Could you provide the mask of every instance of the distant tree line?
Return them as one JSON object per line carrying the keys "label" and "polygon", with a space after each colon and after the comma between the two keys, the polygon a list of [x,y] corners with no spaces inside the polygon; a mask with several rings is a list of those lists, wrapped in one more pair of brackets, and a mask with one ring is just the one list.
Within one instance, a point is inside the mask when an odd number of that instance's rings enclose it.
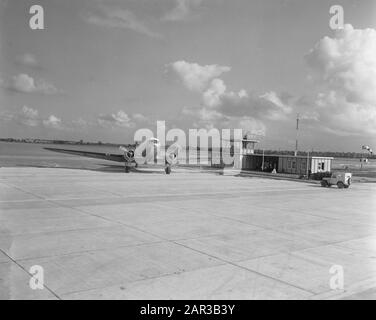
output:
{"label": "distant tree line", "polygon": [[[118,144],[110,143],[98,141],[99,142],[86,142],[82,140],[78,141],[52,140],[45,139],[25,138],[0,138],[0,141],[9,142],[35,143],[48,144],[67,144],[74,145],[72,144],[81,145],[98,145],[117,146],[121,146]],[[361,158],[376,159],[376,155],[372,155],[367,152],[346,152],[324,151],[313,151],[308,153],[310,156],[344,158]],[[284,150],[268,150],[256,149],[254,154],[262,154],[263,152],[267,155],[273,154],[282,155],[294,155],[294,151]],[[136,142],[135,144],[124,144],[122,145],[129,148],[137,146]],[[197,149],[198,151],[203,150],[214,151],[212,148],[202,148],[198,147]],[[307,156],[307,152],[299,151],[298,154],[300,156]],[[231,153],[233,153],[233,146],[231,149]],[[222,147],[220,150],[215,150],[218,151],[222,151]],[[188,147],[185,149],[188,151]]]}
{"label": "distant tree line", "polygon": [[[372,155],[368,153],[364,152],[363,153],[359,152],[347,152],[325,151],[311,151],[313,152],[309,152],[309,156],[324,157],[346,158],[362,158],[366,157],[370,159],[376,159],[376,155]],[[264,153],[267,154],[290,155],[294,155],[294,151],[282,150],[264,150]],[[298,151],[298,155],[301,156],[307,156],[307,152]],[[254,151],[257,154],[262,154],[263,150],[258,149]]]}

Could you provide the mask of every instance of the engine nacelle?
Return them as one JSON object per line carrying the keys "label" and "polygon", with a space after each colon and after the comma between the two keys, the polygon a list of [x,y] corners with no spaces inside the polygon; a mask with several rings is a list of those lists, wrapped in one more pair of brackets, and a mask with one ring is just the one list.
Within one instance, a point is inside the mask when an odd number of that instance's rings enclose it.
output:
{"label": "engine nacelle", "polygon": [[172,145],[174,146],[170,146],[166,152],[165,156],[166,162],[167,163],[171,165],[174,165],[178,163],[178,158],[180,146],[176,145]]}
{"label": "engine nacelle", "polygon": [[130,150],[128,151],[124,154],[127,161],[133,161],[135,154],[133,150]]}
{"label": "engine nacelle", "polygon": [[120,147],[120,150],[124,152],[124,157],[127,162],[132,162],[134,160],[135,154],[134,150],[129,150],[124,147]]}
{"label": "engine nacelle", "polygon": [[177,162],[178,157],[177,154],[173,153],[168,153],[170,154],[166,154],[166,162],[172,165],[176,164]]}

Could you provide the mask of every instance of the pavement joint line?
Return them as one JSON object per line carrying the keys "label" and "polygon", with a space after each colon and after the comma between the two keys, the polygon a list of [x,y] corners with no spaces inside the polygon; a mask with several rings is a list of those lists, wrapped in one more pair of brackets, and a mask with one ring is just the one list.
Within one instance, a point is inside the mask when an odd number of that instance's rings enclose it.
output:
{"label": "pavement joint line", "polygon": [[[26,232],[15,234],[10,233],[6,234],[0,235],[0,239],[5,236],[10,235],[14,237],[20,237],[24,235],[28,236],[31,235],[47,235],[57,233],[63,233],[67,232],[67,233],[71,232],[86,231],[92,231],[104,229],[110,229],[114,227],[114,226],[107,226],[103,227],[104,226],[100,227],[85,228],[73,229],[68,229],[56,231],[50,231],[34,232],[30,232],[24,233]],[[121,225],[116,226],[117,227],[125,227],[127,226]],[[60,219],[58,218],[50,218],[53,219]],[[84,214],[83,214],[83,215],[87,216]]]}
{"label": "pavement joint line", "polygon": [[[299,213],[299,210],[294,209],[290,210],[296,212],[300,214],[307,215],[315,217],[323,218],[328,220],[332,222],[335,221],[339,221],[340,223],[344,223],[342,222],[341,221],[341,217],[330,217],[319,214],[309,213],[305,212],[303,213]],[[370,223],[366,223],[361,221],[358,221],[354,223],[360,225],[365,225],[373,227],[371,228],[376,228],[376,223],[375,221],[375,225],[370,225]]]}
{"label": "pavement joint line", "polygon": [[[224,261],[222,261],[220,260],[222,259],[215,258],[215,260],[219,262],[220,261],[223,263],[214,266],[200,267],[185,271],[177,272],[167,273],[157,276],[147,277],[145,278],[132,281],[131,282],[143,281],[155,279],[163,277],[166,277],[178,274],[181,274],[195,271],[203,269],[212,268],[225,265],[228,264]],[[160,241],[153,243],[147,243],[136,245],[137,246],[146,246],[161,243],[169,243],[177,245],[179,245],[173,241],[167,240],[162,240],[164,241]],[[19,262],[30,261],[36,259],[43,259],[41,258],[28,258],[24,259],[20,259],[14,260],[12,259],[16,264],[19,260]],[[116,285],[109,285],[111,286],[107,286],[81,290],[80,290],[76,292],[81,292],[99,289],[108,287],[112,287]],[[56,257],[63,256],[76,255],[76,251],[71,253],[62,255],[54,256]],[[112,250],[107,248],[108,249],[98,250],[93,250],[96,251],[105,251]],[[70,294],[75,292],[67,292],[69,293],[64,293],[61,295],[65,295]],[[191,251],[197,251],[190,248],[185,248]],[[91,250],[86,251],[91,253]],[[126,246],[124,247],[133,247],[131,246]],[[119,248],[123,248],[124,246],[121,246],[123,247],[119,247]],[[209,255],[203,254],[207,256]],[[61,299],[60,296],[59,299]]]}
{"label": "pavement joint line", "polygon": [[[213,213],[207,213],[210,215],[214,217],[217,217],[233,221],[240,223],[258,228],[262,228],[271,231],[277,231],[283,233],[283,231],[275,230],[275,228],[262,225],[255,224],[244,221],[239,219],[221,215]],[[303,222],[303,223],[291,225],[294,226],[299,226],[313,223],[311,222]],[[334,219],[332,220],[336,220],[338,219]],[[315,215],[312,216],[316,217]],[[309,215],[311,214],[306,214]],[[326,219],[329,220],[331,219]]]}
{"label": "pavement joint line", "polygon": [[[320,257],[318,254],[316,258],[314,257],[309,257],[303,256],[301,255],[305,252],[304,251],[318,248],[323,247],[336,247],[342,249],[344,249],[353,250],[348,248],[338,246],[336,243],[329,243],[331,244],[327,244],[312,248],[308,248],[297,250],[291,251],[289,254],[301,260],[306,261],[311,263],[311,262],[328,265],[333,266],[331,265],[336,264],[329,261],[324,257]],[[370,258],[359,254],[364,258]]]}
{"label": "pavement joint line", "polygon": [[[72,210],[77,211],[89,216],[95,217],[114,223],[125,226],[138,231],[155,237],[158,238],[163,241],[165,241],[167,240],[163,238],[156,234],[154,234],[150,232],[136,227],[132,225],[129,225],[120,221],[114,220],[109,219],[102,216],[91,213],[82,209],[78,209],[77,207],[65,206],[60,206],[63,207],[68,208]],[[54,203],[53,201],[50,202]]]}
{"label": "pavement joint line", "polygon": [[[302,237],[306,240],[313,240],[317,239],[313,236],[307,236],[304,234],[298,236]],[[283,230],[281,231],[280,232],[285,234],[291,236],[294,234],[287,231]],[[351,238],[352,239],[348,239],[340,240],[339,242],[349,241],[353,239]],[[376,228],[372,227],[375,231],[376,229]],[[364,237],[366,237],[371,235],[368,235]],[[308,225],[311,223],[307,223]],[[301,224],[300,226],[302,226]]]}
{"label": "pavement joint line", "polygon": [[121,225],[123,225],[141,232],[151,235],[160,239],[160,240],[164,241],[166,240],[162,238],[157,235],[152,234],[154,233],[146,232],[146,231],[135,227],[130,225],[125,224],[121,222],[109,219],[102,216],[96,215],[83,210],[76,207],[72,207],[67,205],[62,205],[59,203],[54,202],[54,200],[42,199],[43,200],[47,202],[53,203],[54,204],[59,206],[57,207],[67,208],[84,214],[90,216],[99,218],[103,220],[107,221]]}
{"label": "pavement joint line", "polygon": [[[269,227],[255,224],[251,224],[247,222],[235,219],[230,217],[226,217],[214,214],[208,214],[211,215],[218,217],[222,217],[222,218],[234,221],[248,225],[259,228],[262,228],[269,231],[276,232],[283,234],[283,235],[292,236],[293,234],[286,230],[277,230],[273,227]],[[321,222],[306,222],[296,225],[292,225],[293,227],[302,226],[319,223]],[[303,238],[308,241],[309,240],[315,241],[315,238],[310,236],[302,235]],[[328,218],[326,219],[331,222],[338,221],[342,224],[344,222],[340,222],[340,219],[332,218],[334,219]],[[365,225],[369,226],[369,224],[363,223],[356,223],[359,225]],[[353,239],[348,239],[350,240],[342,240],[338,242],[341,242],[348,241]],[[376,226],[371,226],[371,228],[375,229],[376,232]],[[368,237],[370,236],[366,236],[364,237]]]}
{"label": "pavement joint line", "polygon": [[[200,268],[193,269],[176,273],[175,272],[161,275],[157,276],[152,276],[147,278],[134,280],[129,282],[129,284],[141,283],[142,282],[159,279],[161,278],[165,278],[176,275],[192,273],[201,270],[213,269],[216,268],[226,266],[229,264],[227,263],[222,263],[220,264],[211,266],[207,266]],[[119,285],[110,285],[108,286],[100,287],[88,289],[79,290],[65,293],[62,294],[62,296],[69,295],[77,293],[92,291],[94,291],[100,289],[104,289],[109,288],[116,287]],[[125,283],[120,283],[119,286],[121,286],[120,287],[128,285]]]}
{"label": "pavement joint line", "polygon": [[[207,266],[184,271],[178,272],[167,273],[156,276],[152,276],[141,279],[137,279],[129,282],[129,284],[139,283],[142,282],[159,279],[161,278],[165,278],[176,275],[185,274],[193,272],[200,270],[204,270],[213,268],[222,267],[227,265],[225,262],[221,264],[211,266]],[[128,285],[125,283],[121,283],[118,285],[112,285],[104,286],[93,288],[74,291],[64,293],[61,295],[69,295],[77,293],[92,291],[109,288],[116,287],[120,286],[120,287]]]}
{"label": "pavement joint line", "polygon": [[[68,208],[82,213],[87,215],[96,217],[111,222],[119,224],[150,235],[157,237],[162,241],[160,242],[167,241],[174,241],[193,240],[191,239],[175,239],[171,240],[145,230],[116,220],[109,219],[99,215],[93,214],[83,210],[79,209],[76,207],[66,206],[62,206],[52,200],[46,199],[42,199],[44,200],[59,205],[57,206]],[[276,231],[275,229],[263,226],[256,225],[247,223],[243,221],[239,221],[239,220],[227,217],[222,217],[222,218],[239,222],[247,225],[256,227],[271,231]],[[85,228],[83,229],[79,229],[63,230],[65,231],[86,230],[90,230],[95,228]],[[214,237],[224,233],[214,233],[204,237]],[[282,231],[278,231],[281,233],[287,235],[291,235],[290,233]],[[210,215],[218,217],[218,215],[208,213]],[[306,236],[306,240],[314,240],[307,237]],[[301,225],[311,224],[308,222]],[[311,248],[317,247],[316,245]],[[163,206],[166,207],[168,206]]]}
{"label": "pavement joint line", "polygon": [[[194,196],[204,196],[223,195],[227,195],[232,198],[235,196],[237,199],[242,198],[247,198],[251,195],[262,193],[280,192],[291,191],[312,191],[313,189],[322,190],[322,188],[306,188],[304,189],[300,188],[278,189],[274,189],[252,190],[251,194],[241,195],[244,193],[249,193],[250,190],[245,189],[241,191],[240,195],[238,189],[233,192],[208,192],[204,193],[200,192],[188,193],[187,192],[181,193],[168,193],[170,194],[163,193],[157,194],[153,194],[153,197],[165,197]],[[22,192],[32,195],[38,199],[11,200],[1,200],[0,203],[13,202],[25,202],[42,200],[53,201],[59,201],[82,200],[91,200],[106,199],[110,199],[113,197],[86,197],[72,198],[74,197],[66,198],[49,198],[37,195],[30,191],[21,188],[11,184],[7,184],[10,186]],[[135,194],[125,197],[123,193],[118,195],[114,193],[115,197],[113,198],[120,198],[124,199],[135,198],[143,198],[144,195]],[[94,189],[98,191],[107,192],[99,189]],[[237,195],[234,195],[235,191]]]}
{"label": "pavement joint line", "polygon": [[62,257],[74,255],[94,252],[109,251],[114,249],[118,249],[135,247],[139,247],[157,244],[161,244],[167,241],[155,241],[151,242],[141,243],[130,245],[122,245],[109,248],[87,249],[89,250],[74,251],[66,253],[59,254],[53,255],[40,256],[25,258],[15,259],[15,261],[23,262],[35,260],[40,259],[45,259]]}
{"label": "pavement joint line", "polygon": [[[32,277],[33,277],[33,275],[27,271],[24,267],[15,260],[0,248],[0,252],[1,252],[5,255],[14,263],[29,276]],[[46,290],[48,291],[59,300],[61,300],[61,298],[51,289],[45,284],[44,283],[44,288],[48,289]]]}
{"label": "pavement joint line", "polygon": [[199,250],[195,249],[183,244],[177,243],[177,244],[208,256],[222,261],[228,264],[247,271],[251,273],[258,274],[258,275],[278,282],[288,286],[296,288],[296,289],[304,291],[311,294],[315,294],[316,293],[306,289],[305,289],[277,278],[255,271],[239,265],[235,263],[222,258],[217,257],[213,255],[208,254]]}
{"label": "pavement joint line", "polygon": [[[164,238],[158,235],[142,229],[140,229],[131,225],[126,224],[121,222],[118,223],[126,226],[145,233],[156,237],[162,240],[161,242],[166,242],[174,244],[180,246],[184,247],[192,251],[195,251],[206,256],[208,256],[217,260],[223,261],[225,263],[230,263],[227,261],[214,256],[212,256],[198,250],[196,250],[190,247],[180,244],[176,242],[178,240],[172,240]],[[74,209],[78,210],[76,208],[72,208],[70,209]],[[79,210],[79,211],[84,212],[86,211]],[[98,215],[88,214],[91,215],[96,216]]]}
{"label": "pavement joint line", "polygon": [[[29,194],[39,199],[44,200],[45,200],[45,198],[41,196],[35,194],[27,190],[25,190],[20,187],[18,187],[12,184],[7,183],[7,185],[12,187],[13,188],[14,188],[19,191],[23,192],[27,194]],[[2,200],[1,202],[3,202]]]}
{"label": "pavement joint line", "polygon": [[[220,215],[216,214],[208,213],[208,215],[225,219],[232,221],[238,222],[249,226],[258,228],[273,232],[277,232],[285,236],[291,236],[292,234],[287,231],[276,230],[274,227],[270,227],[254,224],[249,223],[238,219]],[[312,224],[312,222],[306,222],[293,226],[302,226]],[[212,237],[217,235],[219,234],[213,234],[202,237],[198,237],[201,238]],[[315,239],[307,237],[306,236],[305,240],[315,240]],[[263,230],[259,230],[250,231],[253,232],[261,231]],[[191,239],[184,239],[187,240],[193,240]],[[176,239],[180,241],[182,240],[180,239]]]}
{"label": "pavement joint line", "polygon": [[[259,256],[251,258],[247,258],[234,261],[231,262],[235,263],[239,263],[247,261],[254,260],[262,258],[266,258],[282,254],[287,254],[298,253],[302,251],[328,246],[333,244],[332,243],[324,244],[318,243],[317,245],[305,247],[303,248],[291,251],[284,252],[278,253],[272,253]],[[190,239],[192,238],[182,239],[178,239],[172,241],[178,241],[197,240],[205,238],[211,238],[222,234],[213,234],[215,235],[210,235],[202,237],[196,238]],[[252,231],[249,233],[254,233],[264,231],[276,231],[274,230],[270,230],[264,229],[266,230],[258,230]],[[307,240],[311,240],[313,239],[309,239]]]}
{"label": "pavement joint line", "polygon": [[[327,246],[327,244],[323,245],[321,244],[320,244],[310,247],[311,246],[300,249],[292,251],[286,252],[277,253],[273,253],[262,255],[256,257],[240,259],[241,260],[231,261],[234,263],[239,263],[247,261],[254,260],[262,258],[266,258],[282,254],[293,253],[311,249],[313,249],[324,246]],[[193,240],[197,240],[205,238],[210,238],[214,237],[218,235],[224,235],[222,234],[213,234],[215,235],[210,235],[202,237],[196,238],[176,239],[171,241],[178,241],[176,242],[182,241]],[[252,232],[257,232],[262,231],[264,230],[256,230]]]}
{"label": "pavement joint line", "polygon": [[[47,235],[57,233],[63,233],[67,232],[67,233],[71,232],[88,231],[92,231],[103,229],[109,229],[115,226],[103,226],[101,227],[83,228],[73,229],[69,229],[57,231],[51,231],[33,232],[25,233],[25,232],[17,234],[9,233],[0,235],[0,239],[9,235],[13,237],[19,237],[25,235],[29,236],[30,235]],[[117,224],[119,225],[116,227],[128,227],[128,226],[121,224],[120,224],[115,221],[112,221]],[[59,219],[57,218],[51,218],[54,219]]]}
{"label": "pavement joint line", "polygon": [[[173,241],[171,242],[178,241],[191,240],[203,238],[208,238],[217,236],[225,234],[232,234],[230,233],[222,233],[224,232],[214,233],[208,234],[204,236],[191,238],[179,238],[169,239],[141,228],[137,227],[136,226],[124,223],[122,221],[116,220],[109,220],[107,221],[114,222],[119,223],[119,224],[148,234],[159,238],[163,241]],[[263,229],[269,231],[275,232],[276,230],[272,229],[268,229],[267,227],[251,225],[244,222],[244,224],[249,226],[253,226],[261,230],[254,230],[250,231],[251,233],[260,231],[264,231],[260,229]],[[96,217],[104,217],[94,214],[89,214]],[[213,217],[218,217],[214,215],[213,215]],[[313,240],[311,239],[306,239],[309,240]]]}
{"label": "pavement joint line", "polygon": [[[371,289],[375,289],[376,287],[376,277],[373,276],[359,282],[351,285],[346,288],[346,290],[342,290],[339,292],[334,291],[336,290],[330,290],[326,292],[317,294],[310,298],[311,299],[320,299],[335,300],[342,299],[353,296],[353,295],[362,294],[362,293]],[[361,289],[361,291],[358,290]]]}
{"label": "pavement joint line", "polygon": [[[15,237],[25,235],[41,235],[45,234],[46,235],[54,233],[56,233],[56,231],[45,231],[43,232],[31,232],[13,233],[6,233],[5,232],[4,237],[8,235]],[[61,230],[58,232],[66,232],[83,231],[87,231],[94,230],[102,228],[110,228],[110,226],[108,227],[101,227],[83,228],[71,229]],[[0,238],[3,237],[3,235],[1,235]],[[54,219],[59,219],[57,218],[51,218]]]}
{"label": "pavement joint line", "polygon": [[165,240],[165,239],[146,231],[136,227],[135,226],[124,223],[122,221],[114,220],[101,216],[96,214],[90,213],[90,212],[75,208],[76,207],[69,207],[69,208],[93,217],[99,218],[109,222],[115,223],[119,225],[125,226],[143,233],[146,233],[153,236],[160,238],[161,240]]}
{"label": "pavement joint line", "polygon": [[[303,248],[287,252],[286,254],[290,254],[297,257],[301,258],[303,251],[315,248],[333,246],[343,248],[350,250],[354,250],[341,245],[345,242],[351,241],[356,239],[350,238],[349,239],[345,239],[338,241],[328,241],[328,243],[323,242],[322,244],[319,244],[312,247]],[[179,240],[175,239],[164,239],[164,238],[149,232],[142,229],[136,229],[133,225],[129,225],[118,221],[109,219],[108,221],[134,229],[152,235],[162,240],[157,242],[158,243],[168,242],[181,245],[176,241],[184,241],[180,239]],[[250,224],[244,221],[238,220],[231,217],[225,216],[221,216],[211,213],[208,214],[208,215],[227,219],[237,221],[237,222],[247,224],[258,228],[261,230],[266,230],[274,232],[276,231],[275,228],[271,227],[260,226],[256,224]],[[303,238],[306,238],[306,240],[311,241],[316,238],[313,236],[299,235],[299,239],[294,234],[293,232],[289,231],[288,227],[287,230],[283,230],[280,232],[293,238],[291,241],[298,241]],[[231,189],[231,192],[227,192],[224,194],[229,196],[243,199],[244,198],[252,199],[257,197],[257,195],[261,192],[265,193],[265,191],[257,191],[259,192],[251,191],[251,198],[250,195],[237,197],[233,194],[237,191]],[[66,206],[64,206],[65,199],[43,199],[41,200],[34,199],[31,201],[37,201],[50,202],[57,205],[59,207],[65,208]],[[74,207],[68,206],[72,210],[76,211],[103,219],[104,217],[93,214],[86,211],[80,211],[79,208],[81,206]],[[359,234],[363,235],[358,238],[357,239],[361,239],[370,237],[370,234],[365,235],[364,236],[364,232],[350,232],[350,237],[352,234],[352,237],[359,236]],[[314,190],[322,190],[322,188],[304,188],[302,189],[297,189],[300,191],[299,194],[305,194],[309,191],[310,192],[314,192]],[[320,217],[325,219],[329,219],[332,221],[340,221],[340,218],[336,219],[335,217],[330,217],[312,214],[306,213],[302,214],[308,215],[312,215],[316,217]],[[172,207],[168,205],[168,201],[157,201],[157,199],[151,200],[158,202],[158,208],[165,207],[163,208]],[[224,260],[225,262],[224,264],[233,264],[239,267],[236,263],[240,263],[239,261],[231,262],[226,262],[226,259],[220,259],[214,255],[213,257],[217,260]],[[216,192],[214,193],[207,193],[207,201],[209,202],[211,198],[208,196],[213,194],[221,196],[224,192]],[[353,188],[359,191],[362,196],[367,194],[364,188]],[[191,250],[199,252],[204,255],[211,256],[206,253],[198,250],[193,249],[188,246],[185,246]],[[327,192],[327,194],[337,194],[336,190],[332,190],[332,192],[328,192],[324,190],[321,193]],[[363,222],[359,221],[355,224],[360,226],[367,225]],[[294,188],[287,188],[280,187],[285,191],[287,190],[294,191]],[[186,208],[176,209],[179,210],[184,210],[187,212],[191,212],[193,211]],[[205,193],[199,193],[199,194],[205,202]],[[279,280],[266,275],[261,273],[262,276],[276,280]],[[128,200],[132,201],[132,195],[129,200],[129,198],[123,196],[122,199]],[[258,273],[251,269],[245,268],[248,271],[254,273]],[[366,251],[361,249],[362,255],[366,256]],[[191,195],[183,192],[183,196],[189,196]],[[114,198],[110,197],[107,197],[103,199],[109,199],[109,201]],[[145,180],[141,181],[142,180],[137,180],[137,182],[144,183]],[[302,288],[297,287],[298,289],[303,290],[307,292],[311,292],[304,289],[300,289]],[[139,244],[142,245],[151,245],[152,243]],[[244,188],[243,194],[249,191]],[[92,177],[87,175],[80,175],[83,177]],[[305,222],[304,224],[310,224],[313,222]],[[139,281],[144,281],[148,279],[140,279]],[[287,282],[287,285],[291,287],[292,285]],[[270,192],[276,192],[276,190],[270,190]],[[105,206],[111,204],[102,203]],[[193,179],[189,179],[193,182],[196,181]],[[107,248],[98,250],[108,250]],[[196,198],[192,197],[193,202]],[[223,200],[228,201],[227,197]],[[60,187],[64,187],[64,185],[59,185]],[[290,204],[286,204],[284,207],[288,206]],[[77,231],[77,229],[73,229],[72,231]],[[93,250],[87,250],[88,253]],[[261,257],[257,257],[253,259],[258,259]],[[166,274],[167,277],[172,274]],[[121,205],[123,203],[115,203]],[[133,245],[125,245],[128,247]],[[360,186],[365,188],[365,185]],[[273,257],[273,254],[268,255]],[[153,178],[154,183],[156,179]],[[171,181],[178,181],[175,179]],[[373,187],[369,189],[372,191]],[[104,192],[106,190],[99,190]],[[164,193],[162,197],[166,196]],[[90,228],[86,230],[94,229]],[[323,261],[326,259],[320,259]],[[253,260],[251,259],[245,259],[248,260]],[[114,179],[113,181],[118,181]],[[316,196],[318,194],[315,192]],[[222,234],[221,232],[217,234]],[[197,239],[196,237],[192,239]],[[198,237],[199,239],[203,237]],[[98,251],[97,249],[93,251]],[[75,254],[74,252],[70,254]],[[201,267],[197,269],[202,269]],[[90,183],[91,179],[90,181],[87,183]],[[82,200],[86,200],[85,198]],[[347,220],[347,224],[349,224],[348,222]],[[92,189],[96,190],[95,188]],[[359,230],[362,231],[363,229]],[[316,293],[313,294],[317,295]],[[175,194],[172,195],[175,196]],[[69,199],[66,200],[69,201]],[[100,206],[100,204],[97,205]],[[299,212],[296,213],[299,214]],[[279,193],[278,196],[279,198]],[[83,198],[78,198],[81,199]],[[188,201],[189,203],[189,198]],[[19,201],[14,201],[17,202]],[[102,227],[97,227],[100,228]],[[71,253],[66,253],[69,254]],[[240,260],[243,261],[245,260]]]}
{"label": "pavement joint line", "polygon": [[[331,246],[336,247],[340,249],[345,249],[353,251],[355,250],[353,249],[340,244],[343,243],[345,243],[351,241],[355,241],[363,239],[366,239],[372,236],[365,236],[363,237],[358,238],[354,239],[346,240],[335,241],[321,244],[316,247],[310,248],[300,249],[291,251],[292,254],[299,253],[300,253],[303,251],[316,248],[323,247]],[[359,252],[359,255],[363,255],[365,253],[361,254]],[[369,252],[368,250],[367,252]]]}
{"label": "pavement joint line", "polygon": [[[224,195],[228,195],[233,198],[233,194],[228,192],[209,192],[211,193],[205,192],[207,193],[172,193],[168,194],[164,193],[158,194],[153,194],[153,197],[161,197],[161,198],[165,197],[188,196],[201,196]],[[39,199],[49,201],[59,201],[82,200],[90,200],[105,199],[109,199],[112,197],[108,197],[98,198],[99,197],[89,198],[82,197],[76,198],[61,198],[63,199],[55,198],[48,198],[36,195],[29,191],[23,190],[21,187],[11,186],[18,190],[34,196]],[[291,188],[293,189],[273,190],[268,190],[252,191],[252,194],[259,193],[281,192],[290,191],[311,191],[311,189]],[[121,196],[119,197],[124,199],[133,198],[142,198],[146,196],[140,195],[135,194],[127,197]],[[20,200],[0,201],[1,202],[8,202],[35,201],[35,199],[26,199],[24,200]],[[242,193],[249,192],[246,190],[242,191]]]}
{"label": "pavement joint line", "polygon": [[[335,243],[332,245],[338,246],[338,247],[347,249],[351,250],[353,250],[345,245],[341,245],[341,244],[346,243],[352,241],[365,240],[370,238],[374,238],[376,236],[369,235],[371,236],[366,236],[354,239],[346,240]],[[366,252],[371,252],[372,250],[365,249],[368,251]]]}

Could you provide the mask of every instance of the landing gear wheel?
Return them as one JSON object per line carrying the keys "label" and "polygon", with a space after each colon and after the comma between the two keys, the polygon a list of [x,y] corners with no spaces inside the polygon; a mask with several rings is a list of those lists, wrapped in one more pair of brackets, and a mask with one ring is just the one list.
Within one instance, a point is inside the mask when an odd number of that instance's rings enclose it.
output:
{"label": "landing gear wheel", "polygon": [[340,181],[340,182],[337,183],[338,188],[341,189],[345,187],[344,183]]}
{"label": "landing gear wheel", "polygon": [[169,164],[167,167],[166,165],[165,172],[165,173],[169,175],[171,172],[171,167]]}
{"label": "landing gear wheel", "polygon": [[129,166],[125,166],[125,173],[129,173],[130,171],[130,170]]}

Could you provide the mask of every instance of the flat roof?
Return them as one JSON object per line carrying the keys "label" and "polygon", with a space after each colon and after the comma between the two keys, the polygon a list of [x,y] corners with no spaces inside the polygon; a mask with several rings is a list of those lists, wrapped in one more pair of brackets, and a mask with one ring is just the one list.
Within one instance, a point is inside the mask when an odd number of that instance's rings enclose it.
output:
{"label": "flat roof", "polygon": [[[307,157],[307,156],[303,156],[287,155],[269,154],[245,154],[248,156],[258,156],[273,157],[290,158],[301,158],[306,159]],[[320,159],[331,160],[335,159],[333,157],[315,156],[308,156],[311,159]]]}
{"label": "flat roof", "polygon": [[249,139],[232,139],[228,140],[222,139],[222,141],[229,142],[252,142],[257,143],[261,142],[259,140]]}

